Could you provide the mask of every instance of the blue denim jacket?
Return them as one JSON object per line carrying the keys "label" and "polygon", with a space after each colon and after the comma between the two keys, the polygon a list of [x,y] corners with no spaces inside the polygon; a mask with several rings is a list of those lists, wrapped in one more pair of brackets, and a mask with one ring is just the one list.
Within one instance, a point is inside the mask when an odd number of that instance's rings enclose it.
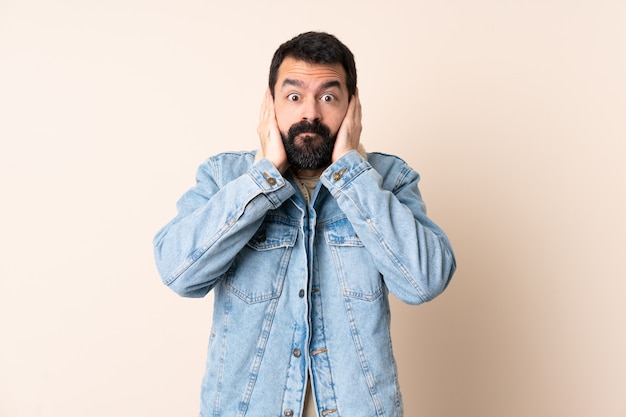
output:
{"label": "blue denim jacket", "polygon": [[182,296],[201,297],[214,290],[213,322],[209,342],[207,366],[201,390],[201,416],[244,417],[301,416],[308,374],[320,416],[343,417],[398,417],[404,414],[391,342],[388,291],[406,303],[417,304],[433,299],[445,289],[455,269],[455,259],[449,242],[443,231],[428,218],[418,188],[419,175],[399,158],[379,153],[369,153],[365,159],[354,150],[326,168],[308,204],[289,174],[282,176],[266,158],[255,163],[254,152],[223,153],[207,160],[198,170],[197,185],[182,196],[177,205],[178,215],[154,236],[156,264],[165,284]]}

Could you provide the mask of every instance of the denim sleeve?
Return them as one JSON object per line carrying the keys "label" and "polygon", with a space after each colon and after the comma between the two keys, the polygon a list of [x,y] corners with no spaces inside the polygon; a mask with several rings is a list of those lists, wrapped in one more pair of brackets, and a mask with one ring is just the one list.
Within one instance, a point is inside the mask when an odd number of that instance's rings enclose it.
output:
{"label": "denim sleeve", "polygon": [[157,233],[153,241],[155,261],[163,282],[180,295],[190,297],[203,297],[214,287],[221,276],[227,271],[235,257],[257,230],[267,211],[278,207],[296,192],[269,161],[262,159],[240,175],[230,179],[238,162],[227,158],[224,154],[210,159],[198,168],[196,186],[183,195],[177,204],[178,215]]}
{"label": "denim sleeve", "polygon": [[417,304],[433,299],[446,288],[456,268],[456,261],[449,241],[445,234],[426,214],[425,206],[418,189],[419,175],[400,159],[392,156],[377,154],[378,162],[375,168],[356,151],[352,151],[332,164],[322,173],[321,181],[329,190],[350,222],[377,266],[390,292],[406,303]]}

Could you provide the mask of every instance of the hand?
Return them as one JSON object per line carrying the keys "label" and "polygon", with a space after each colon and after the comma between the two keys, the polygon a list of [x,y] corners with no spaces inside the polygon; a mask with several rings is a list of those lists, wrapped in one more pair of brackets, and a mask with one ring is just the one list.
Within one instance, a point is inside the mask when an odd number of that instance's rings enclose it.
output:
{"label": "hand", "polygon": [[275,114],[273,98],[268,87],[265,95],[260,114],[260,119],[257,131],[259,136],[264,157],[270,161],[283,175],[288,168],[289,165],[279,129],[277,123]]}
{"label": "hand", "polygon": [[358,148],[362,127],[361,121],[362,119],[361,103],[360,102],[357,88],[354,95],[351,100],[346,114],[338,132],[332,156],[332,162],[334,162],[349,152]]}

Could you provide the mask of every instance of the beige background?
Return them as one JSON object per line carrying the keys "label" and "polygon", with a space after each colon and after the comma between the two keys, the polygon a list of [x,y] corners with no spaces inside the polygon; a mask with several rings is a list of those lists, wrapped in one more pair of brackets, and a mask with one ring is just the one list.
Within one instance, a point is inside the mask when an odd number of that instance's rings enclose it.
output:
{"label": "beige background", "polygon": [[626,87],[626,1],[514,0],[243,2],[124,0],[0,0],[0,337],[0,417],[196,416],[212,301],[181,299],[159,282],[152,260],[151,238],[175,213],[175,200],[194,183],[195,167],[214,152],[256,148],[256,123],[272,52],[280,43],[304,30],[329,30],[349,45],[356,55],[364,114],[363,142],[368,149],[400,154],[422,174],[422,190],[432,217],[449,233],[460,267],[447,293],[431,303],[416,308],[394,303],[394,339],[408,417],[626,417],[625,191]]}

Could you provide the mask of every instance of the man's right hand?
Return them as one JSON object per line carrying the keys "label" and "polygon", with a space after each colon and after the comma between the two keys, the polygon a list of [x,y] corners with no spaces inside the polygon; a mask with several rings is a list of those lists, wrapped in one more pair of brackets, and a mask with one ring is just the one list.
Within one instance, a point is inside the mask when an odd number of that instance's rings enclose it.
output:
{"label": "man's right hand", "polygon": [[273,97],[268,87],[265,95],[260,114],[260,119],[257,131],[259,135],[262,150],[265,158],[271,162],[283,175],[288,168],[289,165],[279,129],[277,123],[275,114]]}

